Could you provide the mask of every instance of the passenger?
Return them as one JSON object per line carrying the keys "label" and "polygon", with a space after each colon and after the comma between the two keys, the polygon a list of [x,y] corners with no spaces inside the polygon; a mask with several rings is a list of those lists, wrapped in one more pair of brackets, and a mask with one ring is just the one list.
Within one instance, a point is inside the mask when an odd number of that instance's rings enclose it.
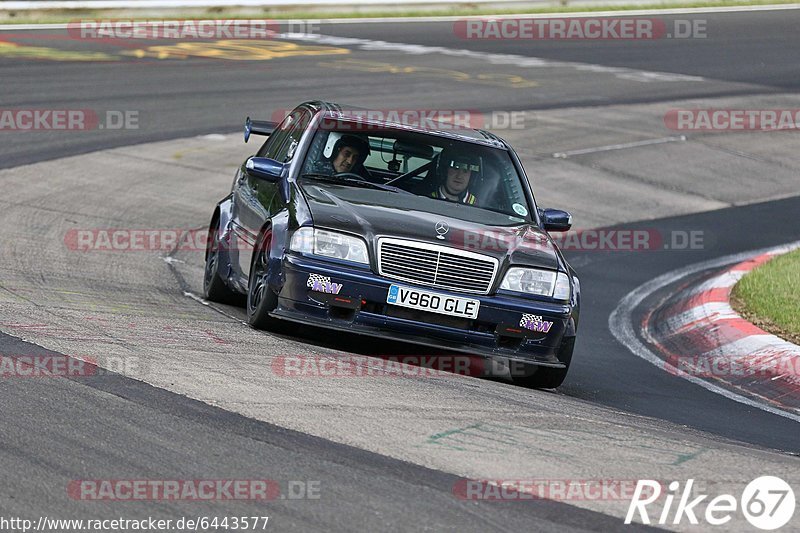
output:
{"label": "passenger", "polygon": [[436,169],[436,189],[429,195],[435,198],[468,204],[474,206],[478,198],[468,190],[470,183],[474,177],[473,173],[480,172],[480,157],[451,147],[444,148],[439,156]]}

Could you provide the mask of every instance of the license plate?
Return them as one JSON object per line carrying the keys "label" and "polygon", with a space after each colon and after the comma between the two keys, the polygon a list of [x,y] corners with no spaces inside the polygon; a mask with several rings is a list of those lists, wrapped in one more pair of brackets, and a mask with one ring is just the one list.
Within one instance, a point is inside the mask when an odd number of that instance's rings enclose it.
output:
{"label": "license plate", "polygon": [[452,316],[472,319],[477,318],[480,304],[480,300],[450,296],[391,284],[386,302],[390,304]]}

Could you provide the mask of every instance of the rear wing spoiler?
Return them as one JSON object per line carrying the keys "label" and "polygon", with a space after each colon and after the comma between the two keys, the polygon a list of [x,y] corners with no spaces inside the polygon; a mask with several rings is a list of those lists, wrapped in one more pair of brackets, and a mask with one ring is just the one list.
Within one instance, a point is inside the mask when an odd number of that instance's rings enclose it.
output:
{"label": "rear wing spoiler", "polygon": [[271,135],[277,126],[278,124],[270,121],[252,120],[247,116],[244,128],[244,140],[246,144],[252,134],[266,136]]}

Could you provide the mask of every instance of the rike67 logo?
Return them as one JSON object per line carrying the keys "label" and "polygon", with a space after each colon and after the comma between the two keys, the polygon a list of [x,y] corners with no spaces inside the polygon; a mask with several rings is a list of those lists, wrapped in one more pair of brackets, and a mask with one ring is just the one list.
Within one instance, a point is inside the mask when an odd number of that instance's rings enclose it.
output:
{"label": "rike67 logo", "polygon": [[[682,490],[678,481],[673,481],[669,484],[660,513],[656,513],[658,525],[670,524],[675,525],[685,523],[684,519],[694,526],[700,523],[698,517],[710,525],[723,525],[731,521],[739,509],[749,523],[756,528],[763,530],[775,530],[784,526],[792,519],[796,504],[794,492],[789,484],[782,479],[774,476],[762,476],[750,482],[743,490],[739,499],[731,494],[721,494],[704,503],[710,496],[702,493],[698,495],[693,492],[694,479],[688,479]],[[625,524],[630,524],[638,511],[638,517],[644,525],[652,522],[647,508],[662,496],[662,483],[654,480],[638,480],[636,488],[625,518]],[[701,514],[699,508],[705,504],[705,511]],[[673,512],[673,503],[677,501]]]}

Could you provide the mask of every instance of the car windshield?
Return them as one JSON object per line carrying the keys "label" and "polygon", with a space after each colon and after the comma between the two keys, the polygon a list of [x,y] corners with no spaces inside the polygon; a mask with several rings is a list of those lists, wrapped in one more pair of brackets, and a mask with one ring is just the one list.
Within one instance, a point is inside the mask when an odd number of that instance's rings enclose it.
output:
{"label": "car windshield", "polygon": [[333,183],[353,187],[370,187],[391,193],[404,192],[426,199],[417,203],[420,211],[442,212],[442,201],[452,205],[445,210],[459,209],[458,217],[469,220],[498,223],[500,217],[510,225],[531,221],[531,209],[520,176],[508,152],[503,149],[421,132],[394,129],[338,120],[326,120],[321,123],[308,151],[300,173],[304,182],[313,182],[318,185]]}

